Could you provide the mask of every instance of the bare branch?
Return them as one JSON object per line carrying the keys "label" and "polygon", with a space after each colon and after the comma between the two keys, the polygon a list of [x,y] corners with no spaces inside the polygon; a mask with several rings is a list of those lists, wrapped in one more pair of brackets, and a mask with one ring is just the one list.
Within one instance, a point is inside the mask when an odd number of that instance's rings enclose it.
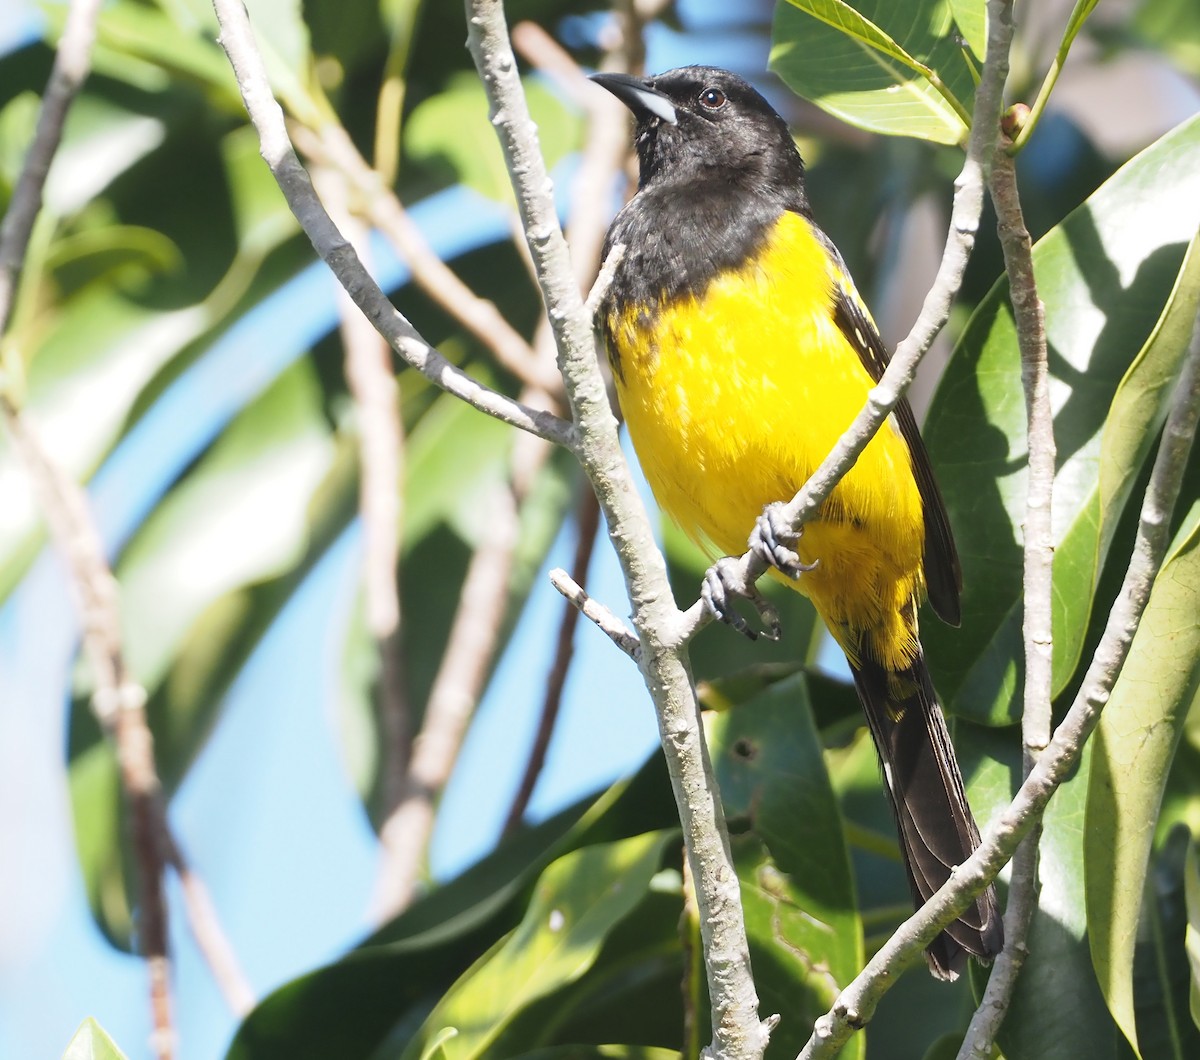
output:
{"label": "bare branch", "polygon": [[551,393],[561,392],[561,379],[552,366],[538,361],[533,349],[491,302],[480,297],[437,255],[396,195],[360,154],[343,126],[330,123],[315,131],[297,123],[292,129],[297,146],[311,159],[340,170],[356,192],[364,215],[389,240],[399,257],[408,265],[413,281],[434,302],[495,356],[497,362],[526,384]]}
{"label": "bare branch", "polygon": [[[399,394],[387,344],[338,285],[337,291],[346,380],[357,410],[360,473],[359,505],[364,531],[363,582],[367,628],[375,644],[380,666],[378,692],[383,748],[382,784],[385,812],[390,812],[401,800],[410,751],[409,708],[404,680],[401,629],[401,604],[397,580],[398,559],[401,545],[403,459],[405,438],[399,410]],[[341,170],[323,167],[314,172],[315,182],[337,223],[366,261],[368,250],[368,230],[348,209],[348,178]]]}
{"label": "bare branch", "polygon": [[1035,826],[1053,793],[1072,771],[1120,672],[1169,543],[1171,518],[1200,416],[1200,316],[1178,384],[1143,502],[1131,561],[1098,646],[1073,703],[1042,755],[1006,810],[990,826],[980,846],[951,879],[886,942],[855,980],[841,992],[832,1010],[818,1020],[813,1035],[800,1055],[802,1060],[833,1057],[855,1029],[864,1026],[871,1018],[881,996],[904,968],[919,959],[920,950],[965,908],[1012,856],[1023,837]]}
{"label": "bare branch", "polygon": [[19,274],[24,262],[34,223],[41,209],[44,188],[51,164],[59,146],[67,113],[78,91],[90,73],[91,51],[95,36],[95,26],[101,0],[72,0],[47,85],[44,91],[34,138],[13,191],[0,230],[0,337],[7,330]]}
{"label": "bare branch", "polygon": [[0,412],[20,458],[29,473],[57,547],[65,562],[83,633],[83,648],[96,682],[92,706],[103,729],[113,742],[123,790],[128,807],[139,897],[138,937],[149,971],[155,1055],[162,1059],[174,1055],[175,1035],[171,1003],[166,904],[163,889],[165,854],[162,827],[161,792],[153,758],[153,739],[144,717],[145,691],[127,672],[122,646],[116,582],[104,558],[103,548],[81,489],[53,463],[27,421],[6,396],[0,394]]}
{"label": "bare branch", "polygon": [[435,816],[435,802],[449,778],[469,722],[484,687],[507,604],[509,583],[519,527],[516,503],[511,490],[502,487],[478,506],[487,513],[487,528],[469,564],[450,634],[426,707],[422,728],[415,740],[403,797],[380,830],[383,852],[375,903],[381,920],[405,908],[414,898]]}
{"label": "bare branch", "polygon": [[587,594],[581,585],[561,568],[554,568],[549,575],[550,583],[576,608],[599,628],[622,651],[636,661],[641,649],[637,635],[606,607]]}
{"label": "bare branch", "polygon": [[[1033,271],[1032,242],[1024,222],[1013,161],[1002,142],[996,151],[990,183],[1005,260],[1022,361],[1022,376],[1027,412],[1028,481],[1024,535],[1024,616],[1023,627],[1025,670],[1023,718],[1023,774],[1027,777],[1050,739],[1052,726],[1052,605],[1054,548],[1051,513],[1056,456],[1052,408],[1050,404],[1044,312]],[[1011,1002],[1018,975],[1027,953],[1025,942],[1037,895],[1037,853],[1041,826],[1033,828],[1014,857],[1005,922],[1005,948],[996,960],[983,998],[971,1022],[959,1054],[960,1060],[985,1060],[992,1054],[995,1037]]]}
{"label": "bare branch", "polygon": [[596,353],[592,328],[555,214],[551,188],[526,105],[499,0],[467,0],[468,43],[488,93],[492,116],[514,185],[531,254],[546,305],[577,433],[574,449],[597,493],[626,581],[641,642],[640,666],[655,704],[659,728],[697,890],[712,1005],[713,1056],[761,1057],[773,1023],[759,1020],[736,873],[699,718],[699,709],[684,659],[679,620],[663,562],[621,452]]}
{"label": "bare branch", "polygon": [[[504,829],[506,834],[520,826],[541,773],[560,709],[567,677],[574,652],[574,637],[578,622],[579,609],[568,605],[563,610],[556,642],[554,659],[547,679],[536,734],[522,777],[506,818]],[[576,513],[576,548],[572,564],[572,578],[579,583],[585,582],[596,540],[599,523],[599,506],[592,491],[586,490],[580,499]]]}
{"label": "bare branch", "polygon": [[272,96],[263,61],[255,43],[247,14],[240,0],[212,0],[222,30],[219,39],[233,67],[248,114],[259,135],[262,154],[305,233],[356,304],[404,360],[442,388],[489,415],[555,443],[570,447],[575,442],[572,426],[551,413],[526,406],[483,385],[453,365],[425,341],[388,299],[363,267],[361,261],[326,213],[291,145],[280,106]]}

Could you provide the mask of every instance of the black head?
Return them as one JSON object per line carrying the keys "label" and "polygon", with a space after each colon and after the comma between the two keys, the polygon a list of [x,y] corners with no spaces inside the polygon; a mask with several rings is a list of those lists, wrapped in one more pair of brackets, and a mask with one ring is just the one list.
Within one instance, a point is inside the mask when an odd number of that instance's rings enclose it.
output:
{"label": "black head", "polygon": [[803,163],[785,122],[760,93],[739,76],[719,68],[692,66],[679,68],[645,80],[621,74],[594,74],[593,79],[628,107],[637,121],[635,144],[640,161],[640,188],[668,182],[693,184],[711,178],[803,200]]}

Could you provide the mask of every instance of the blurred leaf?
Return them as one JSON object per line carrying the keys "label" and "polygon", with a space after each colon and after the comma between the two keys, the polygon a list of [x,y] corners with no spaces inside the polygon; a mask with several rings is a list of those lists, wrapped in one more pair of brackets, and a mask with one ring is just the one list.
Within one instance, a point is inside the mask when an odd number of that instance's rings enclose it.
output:
{"label": "blurred leaf", "polygon": [[[214,690],[213,669],[227,669],[245,657],[230,648],[229,626],[241,636],[244,648],[254,640],[244,636],[248,602],[239,590],[275,578],[296,565],[304,553],[310,525],[306,515],[330,464],[331,444],[310,362],[300,361],[287,371],[223,433],[194,469],[158,506],[128,547],[116,569],[122,593],[125,656],[133,675],[150,693],[149,717],[155,737],[158,772],[169,791],[197,752],[220,699],[198,694]],[[97,923],[114,944],[127,949],[130,943],[129,878],[122,848],[126,842],[123,801],[108,792],[110,766],[102,769],[105,792],[99,796],[96,754],[109,754],[87,710],[92,672],[83,670],[70,749],[75,819],[88,825],[78,829],[81,862]]]}
{"label": "blurred leaf", "polygon": [[57,240],[45,260],[46,267],[60,273],[60,280],[70,287],[82,287],[86,282],[109,281],[128,287],[127,277],[136,280],[149,274],[177,269],[184,263],[178,247],[167,237],[153,229],[131,225],[106,225],[96,228],[90,228]]}
{"label": "blurred leaf", "polygon": [[80,1026],[63,1055],[62,1060],[126,1060],[126,1055],[116,1045],[94,1018],[88,1017]]}
{"label": "blurred leaf", "polygon": [[1080,1057],[1114,1057],[1120,1037],[1095,979],[1088,947],[1084,863],[1085,815],[1088,777],[1094,743],[1085,744],[1078,771],[1057,790],[1043,818],[1043,832],[1039,850],[1039,901],[1029,928],[1029,952],[997,1042],[1008,1060],[1076,1060]]}
{"label": "blurred leaf", "polygon": [[[52,457],[75,478],[88,478],[119,434],[125,418],[141,390],[158,369],[205,330],[206,314],[200,306],[165,313],[153,312],[106,288],[89,288],[63,307],[30,366],[25,408]],[[26,478],[6,437],[0,434],[0,494],[6,499],[0,522],[0,599],[7,595],[23,573],[38,546],[40,517]]]}
{"label": "blurred leaf", "polygon": [[513,430],[492,417],[483,415],[450,394],[440,394],[412,431],[406,445],[404,528],[402,540],[405,551],[414,547],[440,523],[448,523],[462,540],[473,545],[487,528],[480,514],[479,499],[507,480]]}
{"label": "blurred leaf", "polygon": [[1132,28],[1146,44],[1163,50],[1185,72],[1200,77],[1200,8],[1190,0],[1144,0],[1136,7],[1132,17]]}
{"label": "blurred leaf", "polygon": [[533,1001],[580,977],[594,962],[606,936],[644,897],[672,832],[658,832],[578,849],[556,860],[542,874],[522,922],[506,940],[478,961],[441,999],[404,1056],[421,1056],[421,1043],[449,1026],[460,1032],[442,1046],[448,1058],[482,1056],[490,1044],[521,1009]]}
{"label": "blurred leaf", "polygon": [[1200,573],[1200,506],[1197,502],[1172,546],[1156,581],[1128,657],[1104,711],[1095,736],[1089,785],[1085,846],[1090,949],[1096,973],[1115,1021],[1136,1050],[1133,962],[1153,832],[1146,824],[1158,818],[1164,789],[1183,725],[1200,683]]}
{"label": "blurred leaf", "polygon": [[[405,123],[404,140],[406,150],[416,161],[427,162],[441,160],[450,167],[456,180],[497,201],[513,204],[511,185],[497,138],[489,120],[487,98],[476,74],[464,73],[452,77],[447,88],[417,105]],[[563,157],[578,146],[580,139],[580,122],[540,80],[526,78],[523,82],[531,114],[537,126],[539,143],[548,167],[552,169]]]}
{"label": "blurred leaf", "polygon": [[[771,684],[718,714],[706,715],[714,764],[725,808],[734,832],[732,843],[739,874],[757,987],[764,1013],[781,1012],[787,1017],[772,1034],[771,1054],[795,1056],[809,1035],[813,1023],[830,1005],[863,965],[862,931],[838,803],[825,768],[821,742],[812,718],[807,680],[802,673]],[[846,1060],[862,1055],[863,1039],[859,1035],[840,1053]],[[717,688],[727,699],[734,686],[718,682]]]}
{"label": "blurred leaf", "polygon": [[[15,185],[25,161],[29,147],[33,139],[40,110],[40,99],[34,91],[26,91],[17,94],[7,101],[0,110],[0,178],[9,190]],[[7,203],[7,193],[4,198]]]}
{"label": "blurred leaf", "polygon": [[943,144],[958,144],[966,138],[974,93],[974,81],[969,63],[957,42],[950,5],[942,0],[861,0],[853,8],[842,0],[789,0],[776,6],[770,65],[793,90],[838,117],[864,129],[889,135],[913,136]]}
{"label": "blurred leaf", "polygon": [[576,1045],[559,1046],[535,1050],[522,1054],[523,1060],[680,1060],[681,1055],[677,1050],[624,1044],[622,1045],[600,1045],[596,1046]]}
{"label": "blurred leaf", "polygon": [[282,374],[270,388],[229,425],[191,473],[158,506],[125,550],[116,572],[121,585],[127,658],[135,677],[150,691],[156,687],[196,618],[219,597],[240,586],[265,581],[294,566],[306,547],[307,511],[315,490],[331,466],[332,446],[322,407],[322,394],[310,361],[300,360]]}
{"label": "blurred leaf", "polygon": [[[1152,342],[1135,358],[1152,333],[1174,288],[1181,307],[1195,296],[1195,273],[1176,289],[1185,250],[1200,224],[1200,119],[1180,126],[1134,159],[1033,248],[1040,295],[1045,304],[1059,471],[1055,482],[1055,695],[1066,686],[1080,656],[1101,564],[1131,484],[1130,469],[1140,466],[1159,422],[1178,349],[1170,341]],[[1006,281],[1001,279],[977,309],[961,339],[934,398],[924,432],[955,527],[964,573],[963,623],[960,631],[932,622],[921,631],[941,692],[952,711],[995,724],[1013,719],[1020,677],[1021,525],[1025,516],[1025,419],[1019,361]],[[1105,428],[1114,407],[1114,434]]]}

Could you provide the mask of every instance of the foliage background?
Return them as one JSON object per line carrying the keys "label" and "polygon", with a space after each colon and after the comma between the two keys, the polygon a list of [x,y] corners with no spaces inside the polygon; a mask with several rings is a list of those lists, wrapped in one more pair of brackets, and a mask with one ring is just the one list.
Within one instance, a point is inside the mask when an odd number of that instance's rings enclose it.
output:
{"label": "foliage background", "polygon": [[[333,291],[262,167],[203,2],[107,4],[93,78],[73,114],[16,324],[27,350],[27,404],[57,456],[89,485],[121,581],[132,661],[145,685],[175,827],[209,883],[254,987],[263,994],[341,955],[368,931],[380,779],[372,653],[360,617],[354,411],[343,382]],[[612,1040],[678,1048],[679,900],[670,803],[654,762],[578,820],[550,815],[639,765],[653,744],[653,724],[635,673],[587,628],[533,817],[550,821],[390,927],[359,955],[285,988],[244,1027],[231,1055],[400,1055],[440,992],[522,918],[536,874],[558,855],[559,900],[581,902],[607,925],[582,981],[547,963],[499,1041],[468,1046],[510,1054],[560,1042]],[[0,447],[0,709],[4,846],[21,871],[4,873],[0,1029],[3,1056],[56,1055],[84,1015],[94,1015],[133,1056],[146,1036],[141,966],[128,951],[131,922],[115,775],[90,717],[63,585],[10,452]],[[769,662],[778,668],[708,686],[712,731],[747,894],[764,1010],[790,1014],[777,1040],[781,1056],[831,995],[784,938],[822,952],[839,982],[907,903],[874,764],[852,699],[802,604],[788,600],[786,645],[772,650],[709,629],[695,654],[698,676],[709,681]],[[1130,531],[1126,498],[1137,483],[1158,406],[1129,410],[1125,448],[1098,452],[1131,356],[1153,332],[1164,306],[1195,296],[1195,264],[1170,300],[1197,194],[1187,145],[1043,248],[1058,307],[1089,290],[1076,318],[1051,314],[1065,471],[1074,452],[1079,535],[1056,618],[1081,651],[1093,638],[1087,607],[1108,592]],[[504,181],[465,49],[458,4],[253,3],[287,69],[312,73],[298,106],[320,85],[359,144],[368,147],[389,34],[413,27],[399,191],[444,257],[524,331],[532,330],[538,305],[512,241]],[[926,624],[943,694],[965,721],[957,733],[977,806],[1000,804],[1012,771],[1012,530],[1020,494],[1011,445],[1022,418],[998,293],[999,249],[984,236],[953,329],[964,337],[926,428],[967,555],[976,617],[958,640]],[[1138,150],[1196,111],[1200,25],[1185,3],[1146,0],[1091,23],[1020,169],[1033,235],[1046,233]],[[956,152],[842,126],[772,82],[766,85],[800,132],[816,213],[841,247],[890,340],[904,333],[935,261]],[[448,881],[492,846],[528,745],[558,611],[540,572],[570,555],[577,475],[559,460],[544,471],[525,511],[502,654],[443,805],[431,856],[433,876]],[[489,526],[479,501],[506,478],[509,434],[404,374],[400,383],[408,440],[402,570],[410,696],[425,701],[469,554]],[[1046,981],[1030,969],[1022,1010],[1031,1046],[1009,1040],[1010,1055],[1077,1055],[1079,1028],[1104,1056],[1122,1052],[1120,989],[1089,986],[1134,940],[1089,946],[1082,915],[1087,858],[1081,823],[1104,800],[1082,781],[1056,797],[1046,850]],[[731,14],[696,0],[647,33],[650,70],[702,60],[761,76],[774,15],[787,41],[796,10],[758,2]],[[971,995],[912,974],[888,998],[869,1034],[870,1056],[919,1056],[965,1022]],[[1194,726],[1189,722],[1170,783],[1142,939],[1183,933],[1186,844],[1165,823],[1197,821]],[[1137,1011],[1145,1056],[1194,1042],[1195,1029],[1172,1001],[1188,993],[1181,946],[1139,948]],[[183,1057],[219,1055],[235,1028],[176,915],[173,933]],[[14,179],[50,59],[46,46],[25,40],[0,59],[0,177]],[[373,248],[375,270],[425,336],[471,370],[509,390],[516,384],[452,320],[404,284],[405,274],[381,240]],[[536,18],[590,63],[604,5],[528,0],[509,5],[509,19]],[[580,112],[539,81],[534,110],[564,189],[584,134]],[[1013,80],[1033,94],[1066,12],[1050,4],[1021,29]],[[633,908],[573,888],[572,879],[621,875],[639,881]],[[681,599],[692,596],[704,561],[664,527]],[[1159,669],[1180,666],[1179,703],[1192,701],[1197,649],[1175,639]],[[1159,394],[1172,373],[1166,342],[1143,351],[1156,379],[1125,391]],[[622,599],[604,547],[589,586],[603,600]],[[962,451],[985,451],[998,494],[980,501],[978,462],[955,464]],[[1089,330],[1094,308],[1141,307],[1112,319],[1106,346]],[[1190,585],[1191,522],[1173,556],[1181,593]],[[492,961],[508,987],[535,941],[519,934],[512,967]],[[495,988],[465,980],[457,1004],[478,1010]],[[1047,1045],[1048,1015],[1076,1029],[1071,1041]],[[1116,486],[1095,472],[1106,459],[1128,469]],[[815,909],[835,944],[804,935]],[[1088,261],[1119,265],[1100,290]],[[1143,223],[1149,198],[1160,201],[1161,231]],[[1117,918],[1138,928],[1139,893]],[[1056,689],[1067,694],[1076,668],[1067,658]]]}

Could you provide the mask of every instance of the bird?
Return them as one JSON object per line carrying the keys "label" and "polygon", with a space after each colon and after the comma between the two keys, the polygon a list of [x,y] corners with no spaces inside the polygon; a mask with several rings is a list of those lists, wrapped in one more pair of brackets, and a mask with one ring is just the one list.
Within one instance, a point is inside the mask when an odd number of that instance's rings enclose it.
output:
{"label": "bird", "polygon": [[[917,610],[926,597],[940,619],[957,626],[961,619],[961,571],[949,518],[911,407],[904,399],[798,537],[759,517],[794,496],[855,418],[890,357],[837,247],[816,223],[805,189],[805,164],[784,120],[755,88],[734,72],[689,65],[647,78],[601,72],[592,78],[633,112],[639,188],[610,224],[603,253],[617,262],[597,313],[621,411],[642,470],[661,509],[710,555],[740,555],[750,537],[775,563],[771,573],[808,597],[846,656],[879,758],[915,905],[923,904],[979,844],[979,833],[920,643]],[[925,950],[930,970],[937,979],[955,979],[971,955],[987,964],[1004,945],[995,887],[990,887]],[[719,583],[712,607],[725,621],[744,622],[724,605]]]}

